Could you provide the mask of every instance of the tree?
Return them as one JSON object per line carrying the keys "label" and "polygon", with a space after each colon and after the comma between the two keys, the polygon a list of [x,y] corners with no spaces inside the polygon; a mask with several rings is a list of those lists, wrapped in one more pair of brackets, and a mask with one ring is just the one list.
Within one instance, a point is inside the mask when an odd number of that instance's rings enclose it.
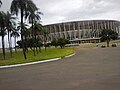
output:
{"label": "tree", "polygon": [[42,32],[42,27],[44,27],[40,24],[35,23],[34,26],[34,35],[35,45],[37,53],[38,54],[37,46],[38,42],[38,40],[37,36]]}
{"label": "tree", "polygon": [[32,37],[33,37],[35,32],[34,29],[34,25],[37,23],[39,23],[41,18],[40,15],[43,15],[43,13],[38,11],[39,10],[33,10],[35,11],[31,10],[30,11],[30,12],[28,16],[29,23],[32,24],[32,28],[31,26],[32,30]]}
{"label": "tree", "polygon": [[62,48],[64,48],[67,43],[69,43],[69,41],[67,39],[61,38],[59,40],[58,38],[58,42],[57,40],[59,46]]}
{"label": "tree", "polygon": [[17,41],[17,43],[20,49],[21,47],[22,49],[22,43],[24,43],[20,40],[21,41]]}
{"label": "tree", "polygon": [[11,36],[10,36],[12,29],[13,31],[13,26],[17,24],[13,21],[16,19],[16,18],[12,16],[12,14],[11,13],[7,11],[6,15],[5,16],[5,24],[8,34],[7,32],[8,36],[8,40],[9,48],[11,55],[12,58],[12,49],[11,40]]}
{"label": "tree", "polygon": [[54,39],[55,40],[51,41],[51,45],[56,47],[57,49],[58,44],[58,40]]}
{"label": "tree", "polygon": [[[27,39],[30,35],[30,29],[29,31],[28,26],[24,21],[23,26],[23,30],[24,28],[23,35],[24,40],[23,38],[24,41],[25,51],[27,50],[28,51],[27,43]],[[19,24],[17,27],[18,30],[21,30],[21,23],[17,23]]]}
{"label": "tree", "polygon": [[107,41],[107,47],[109,47],[109,43],[111,39],[114,40],[118,39],[118,33],[112,30],[105,29],[103,30],[102,31],[100,35],[101,39],[100,37],[101,42]]}
{"label": "tree", "polygon": [[5,15],[6,15],[2,10],[0,13],[0,36],[2,36],[2,46],[3,56],[5,60],[5,48],[4,41],[4,37],[6,34],[5,21]]}
{"label": "tree", "polygon": [[14,43],[15,45],[14,44],[15,48],[15,52],[16,50],[16,38],[20,36],[18,31],[16,30],[18,29],[16,29],[12,31],[11,36],[12,37],[14,37]]}
{"label": "tree", "polygon": [[47,44],[47,38],[49,33],[46,27],[43,27],[41,32],[44,38],[44,43],[45,51],[47,47],[46,48]]}
{"label": "tree", "polygon": [[2,4],[2,1],[0,0],[0,8]]}
{"label": "tree", "polygon": [[40,25],[38,24],[40,21],[41,17],[39,16],[43,13],[41,12],[37,11],[39,10],[32,11],[34,10],[31,10],[28,16],[29,23],[33,25],[31,26],[32,34],[32,38],[34,38],[35,42],[34,43],[34,47],[35,45],[33,52],[34,50],[34,57],[35,55],[35,47],[38,55],[37,44],[37,40],[36,42],[37,37],[35,36],[37,36],[37,32],[40,31],[40,27],[39,29]]}
{"label": "tree", "polygon": [[[23,41],[24,40],[23,37],[23,30],[24,32],[23,22],[24,14],[26,19],[31,9],[33,11],[38,10],[38,9],[35,4],[34,4],[32,0],[13,0],[11,4],[10,11],[11,9],[11,13],[18,15],[19,11],[21,15],[21,40]],[[22,44],[23,52],[25,60],[26,59],[27,59],[26,55],[25,46],[23,42]]]}

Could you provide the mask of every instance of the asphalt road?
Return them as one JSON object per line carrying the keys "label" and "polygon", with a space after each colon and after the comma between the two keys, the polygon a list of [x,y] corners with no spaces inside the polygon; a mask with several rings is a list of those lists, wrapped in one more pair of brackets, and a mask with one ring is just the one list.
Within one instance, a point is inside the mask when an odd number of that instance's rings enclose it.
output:
{"label": "asphalt road", "polygon": [[111,48],[113,47],[109,48],[87,48],[79,49],[75,55],[71,57],[62,59],[58,61],[51,62],[33,65],[26,66],[13,68],[1,69],[0,70],[0,90],[120,90],[120,47]]}

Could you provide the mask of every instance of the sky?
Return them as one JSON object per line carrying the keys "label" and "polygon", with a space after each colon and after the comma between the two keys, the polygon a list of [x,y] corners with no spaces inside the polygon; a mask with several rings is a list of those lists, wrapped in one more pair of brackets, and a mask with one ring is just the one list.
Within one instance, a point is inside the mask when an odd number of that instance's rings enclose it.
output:
{"label": "sky", "polygon": [[[120,0],[33,0],[33,1],[37,6],[40,9],[38,10],[44,14],[44,15],[41,16],[41,20],[43,25],[51,24],[56,23],[67,22],[72,21],[89,20],[99,20],[104,19],[108,20],[106,19],[115,20],[120,20]],[[12,0],[1,0],[3,3],[0,9],[0,11],[5,11],[5,12],[10,10],[10,7]],[[1,44],[0,42],[0,46],[1,48]],[[7,47],[7,42],[6,44]],[[8,41],[4,41],[6,42]]]}
{"label": "sky", "polygon": [[[41,16],[41,18],[42,24],[47,25],[45,24],[50,24],[64,22],[74,21],[87,20],[105,19],[120,20],[120,7],[119,3],[120,5],[120,0],[33,0],[33,1],[37,6],[39,8],[39,12],[40,10],[44,15]],[[10,5],[12,1],[13,0],[2,0],[3,4],[1,8],[0,9],[2,11],[8,11],[10,7]]]}

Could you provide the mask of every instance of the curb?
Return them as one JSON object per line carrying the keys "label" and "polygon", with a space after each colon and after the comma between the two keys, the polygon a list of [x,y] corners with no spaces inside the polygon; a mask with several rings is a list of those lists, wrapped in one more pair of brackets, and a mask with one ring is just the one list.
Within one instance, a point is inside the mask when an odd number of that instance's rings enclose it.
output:
{"label": "curb", "polygon": [[[40,61],[34,62],[21,64],[11,65],[4,66],[0,66],[0,69],[8,68],[17,67],[30,65],[43,63],[55,61],[62,59],[63,58],[53,58],[55,59],[51,59]],[[70,57],[74,55],[76,55],[74,54],[76,53],[72,54],[64,57],[66,58]]]}

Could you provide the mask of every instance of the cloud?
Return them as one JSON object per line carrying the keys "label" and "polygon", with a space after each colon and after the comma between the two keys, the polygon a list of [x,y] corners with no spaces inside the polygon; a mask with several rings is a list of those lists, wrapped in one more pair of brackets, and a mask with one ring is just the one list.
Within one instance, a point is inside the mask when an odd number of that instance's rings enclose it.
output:
{"label": "cloud", "polygon": [[[63,22],[84,20],[101,19],[109,19],[120,20],[120,7],[119,3],[120,5],[120,0],[33,0],[33,1],[37,6],[37,7],[41,9],[39,10],[45,14],[42,17],[41,15],[42,24],[46,24],[57,23]],[[13,0],[2,0],[3,4],[1,8],[0,7],[0,11],[8,11],[10,9],[10,5],[12,1]],[[1,44],[0,46],[1,48]]]}
{"label": "cloud", "polygon": [[[119,20],[120,13],[119,9],[120,7],[119,2],[120,4],[120,0],[115,0],[117,1],[111,0],[73,0],[75,1],[67,0],[66,1],[62,0],[58,2],[55,1],[57,0],[52,0],[52,3],[51,3],[47,5],[47,9],[45,13],[45,17],[43,17],[43,23],[46,24],[58,22],[69,21],[79,20],[96,19],[112,19]],[[61,19],[55,18],[57,17],[62,17]]]}
{"label": "cloud", "polygon": [[[96,19],[112,19],[119,20],[120,13],[119,9],[120,7],[119,2],[120,4],[120,0],[58,0],[60,1],[56,0],[33,0],[33,2],[41,9],[39,10],[45,14],[42,17],[41,15],[42,19],[42,23],[45,24],[64,22],[69,21],[79,20]],[[5,0],[3,1],[4,5],[3,4],[1,10],[9,10],[10,4],[12,0]]]}

